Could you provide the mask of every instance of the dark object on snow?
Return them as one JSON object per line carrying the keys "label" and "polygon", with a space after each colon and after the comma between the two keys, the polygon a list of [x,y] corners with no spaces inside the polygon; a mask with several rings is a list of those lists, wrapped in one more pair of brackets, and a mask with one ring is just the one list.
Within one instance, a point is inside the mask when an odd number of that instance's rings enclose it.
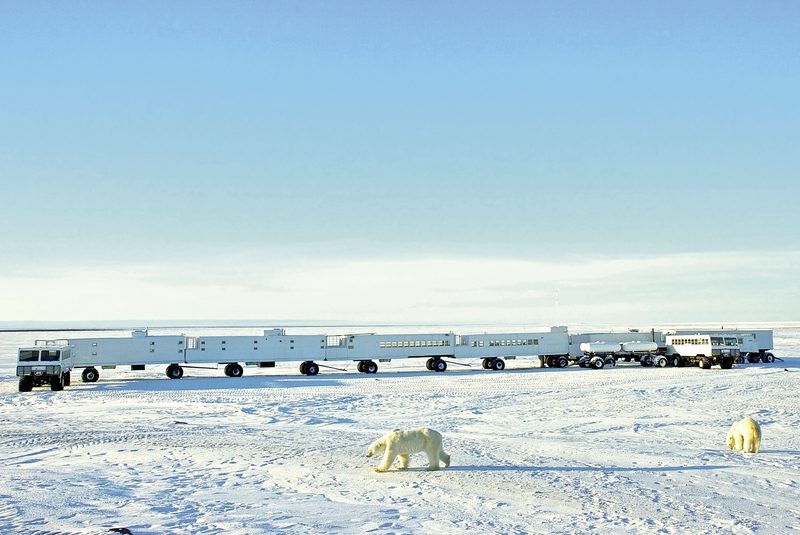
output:
{"label": "dark object on snow", "polygon": [[183,421],[174,421],[174,425],[188,425],[188,423]]}
{"label": "dark object on snow", "polygon": [[115,528],[111,528],[107,531],[112,532],[114,532],[119,533],[125,535],[133,535],[131,531],[128,528],[124,527],[113,527]]}

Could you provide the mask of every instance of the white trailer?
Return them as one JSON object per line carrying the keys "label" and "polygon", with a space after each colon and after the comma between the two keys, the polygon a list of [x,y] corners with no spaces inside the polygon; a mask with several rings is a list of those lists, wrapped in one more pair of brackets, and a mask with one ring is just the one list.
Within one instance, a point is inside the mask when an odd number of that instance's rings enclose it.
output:
{"label": "white trailer", "polygon": [[725,334],[721,333],[707,334],[693,333],[695,334],[678,334],[666,336],[666,354],[668,358],[677,362],[676,366],[695,365],[707,370],[713,365],[718,365],[723,369],[730,369],[739,357],[738,338],[730,333]]}
{"label": "white trailer", "polygon": [[185,363],[185,352],[186,338],[182,335],[162,335],[152,336],[145,330],[134,330],[130,337],[78,338],[67,340],[74,349],[75,368],[83,368],[82,377],[83,382],[96,382],[99,378],[98,368],[113,369],[117,366],[130,366],[132,370],[144,370],[147,365],[169,365],[166,374],[172,378],[179,378],[184,374],[180,365]]}
{"label": "white trailer", "polygon": [[570,336],[570,358],[582,367],[590,367],[598,369],[608,365],[616,365],[617,360],[623,359],[627,362],[634,360],[639,362],[643,366],[653,366],[666,367],[669,363],[668,359],[664,358],[665,348],[665,333],[651,329],[643,332],[638,329],[631,329],[623,332],[599,332],[574,334]]}
{"label": "white trailer", "polygon": [[547,332],[495,333],[472,334],[456,336],[455,347],[455,358],[483,358],[482,365],[484,369],[501,370],[505,368],[504,360],[512,360],[518,357],[539,357],[543,363],[546,359],[554,367],[564,367],[568,365],[569,337],[567,326],[554,326]]}
{"label": "white trailer", "polygon": [[773,330],[767,329],[753,329],[745,328],[727,329],[722,328],[714,330],[699,330],[679,329],[674,332],[677,334],[713,334],[732,335],[737,337],[738,341],[741,358],[746,360],[751,363],[756,363],[760,361],[766,363],[774,362],[775,358],[772,352],[773,348]]}

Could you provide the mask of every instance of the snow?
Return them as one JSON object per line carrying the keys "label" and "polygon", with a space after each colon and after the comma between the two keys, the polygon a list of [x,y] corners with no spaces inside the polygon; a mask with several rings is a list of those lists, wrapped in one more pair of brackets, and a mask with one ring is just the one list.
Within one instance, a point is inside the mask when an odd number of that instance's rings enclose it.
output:
{"label": "snow", "polygon": [[[777,363],[737,365],[733,370],[686,368],[645,368],[633,363],[602,370],[538,368],[538,361],[512,360],[503,372],[456,366],[441,374],[425,371],[423,361],[392,361],[372,376],[323,368],[319,377],[302,377],[293,363],[266,370],[245,369],[244,378],[226,378],[220,371],[189,370],[182,380],[168,380],[160,368],[141,372],[102,370],[99,383],[83,384],[79,379],[61,393],[39,388],[19,394],[13,371],[13,351],[42,333],[0,333],[0,533],[106,533],[111,527],[128,527],[133,534],[196,533],[784,533],[800,532],[800,326],[789,325],[775,331]],[[429,426],[443,433],[445,450],[452,456],[452,467],[434,473],[423,470],[425,455],[414,455],[408,472],[374,473],[378,460],[364,457],[368,444],[392,428]],[[727,452],[724,437],[731,423],[749,413],[761,423],[763,434],[761,454]]]}

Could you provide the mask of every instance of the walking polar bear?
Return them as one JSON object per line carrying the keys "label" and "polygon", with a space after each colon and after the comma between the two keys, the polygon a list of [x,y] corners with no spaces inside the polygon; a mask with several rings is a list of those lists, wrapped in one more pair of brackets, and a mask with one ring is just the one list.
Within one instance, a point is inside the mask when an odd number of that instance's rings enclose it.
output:
{"label": "walking polar bear", "polygon": [[727,435],[727,444],[730,450],[741,451],[752,453],[758,453],[760,449],[761,439],[761,430],[759,424],[750,417],[745,417],[732,425]]}
{"label": "walking polar bear", "polygon": [[391,431],[371,444],[368,449],[366,456],[371,457],[385,451],[383,461],[375,468],[375,472],[385,472],[389,470],[396,458],[400,459],[400,470],[408,468],[410,454],[421,452],[425,452],[428,458],[429,470],[439,470],[440,466],[439,462],[443,461],[445,468],[450,466],[450,456],[444,452],[442,442],[442,435],[437,431],[427,428],[415,428],[417,429],[404,430],[396,429]]}

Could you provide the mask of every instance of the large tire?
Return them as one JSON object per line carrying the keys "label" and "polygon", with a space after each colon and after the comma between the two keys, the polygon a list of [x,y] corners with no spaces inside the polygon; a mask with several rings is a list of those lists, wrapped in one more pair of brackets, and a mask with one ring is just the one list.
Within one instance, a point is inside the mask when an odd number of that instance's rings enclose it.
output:
{"label": "large tire", "polygon": [[299,369],[300,373],[304,375],[308,375],[307,373],[307,369],[308,361],[304,361],[299,365]]}
{"label": "large tire", "polygon": [[488,358],[484,358],[482,361],[482,368],[485,369],[493,369],[492,360],[493,359]]}
{"label": "large tire", "polygon": [[319,366],[315,363],[311,361],[307,361],[305,369],[306,369],[306,374],[310,376],[316,376],[319,372]]}
{"label": "large tire", "polygon": [[765,353],[763,357],[764,362],[767,363],[773,363],[775,360],[775,358],[773,354],[771,353]]}
{"label": "large tire", "polygon": [[63,375],[56,377],[51,377],[50,381],[51,391],[63,391],[64,388]]}
{"label": "large tire", "polygon": [[616,366],[616,361],[613,356],[609,356],[604,358],[604,365],[607,366],[612,367]]}
{"label": "large tire", "polygon": [[171,379],[181,379],[183,375],[183,369],[180,365],[176,364],[172,364],[167,367],[166,371],[166,375]]}
{"label": "large tire", "polygon": [[751,353],[747,355],[747,359],[749,363],[757,363],[760,359],[760,355]]}
{"label": "large tire", "polygon": [[721,360],[720,367],[723,369],[731,369],[733,366],[734,358],[732,357],[723,357],[722,362]]}
{"label": "large tire", "polygon": [[365,373],[364,368],[365,361],[358,361],[357,366],[357,371],[360,373]]}
{"label": "large tire", "polygon": [[710,359],[706,357],[704,357],[700,359],[699,366],[703,369],[710,369],[712,365]]}
{"label": "large tire", "polygon": [[64,386],[70,386],[71,382],[71,372],[69,371],[64,374]]}
{"label": "large tire", "polygon": [[590,366],[594,369],[602,369],[605,365],[603,358],[599,357],[593,357],[590,362]]}
{"label": "large tire", "polygon": [[649,367],[653,365],[653,359],[651,355],[643,355],[640,359],[640,365],[644,367]]}
{"label": "large tire", "polygon": [[86,383],[92,383],[96,382],[99,378],[99,374],[97,370],[93,367],[88,367],[83,370],[82,375],[82,381]]}
{"label": "large tire", "polygon": [[665,356],[661,355],[656,360],[654,364],[658,367],[661,368],[665,368],[668,364],[668,360]]}
{"label": "large tire", "polygon": [[565,356],[560,356],[555,358],[555,363],[558,368],[564,368],[569,366],[569,359]]}
{"label": "large tire", "polygon": [[237,363],[233,363],[228,366],[230,366],[230,370],[229,377],[242,377],[243,373],[243,369],[242,366]]}
{"label": "large tire", "polygon": [[434,369],[434,360],[433,358],[429,358],[426,362],[426,367],[429,371],[433,371]]}
{"label": "large tire", "polygon": [[503,359],[499,358],[496,358],[492,363],[492,369],[496,371],[500,371],[504,370],[505,366],[505,363]]}
{"label": "large tire", "polygon": [[447,367],[447,363],[443,360],[439,359],[434,359],[434,361],[432,365],[435,372],[442,372],[446,371]]}
{"label": "large tire", "polygon": [[19,392],[28,392],[32,391],[34,379],[30,376],[24,376],[19,378]]}
{"label": "large tire", "polygon": [[373,361],[366,361],[364,364],[363,369],[364,367],[364,372],[368,374],[373,374],[377,373],[378,369],[378,365]]}
{"label": "large tire", "polygon": [[555,367],[555,359],[553,356],[549,356],[547,357],[546,357],[545,361],[548,367]]}

